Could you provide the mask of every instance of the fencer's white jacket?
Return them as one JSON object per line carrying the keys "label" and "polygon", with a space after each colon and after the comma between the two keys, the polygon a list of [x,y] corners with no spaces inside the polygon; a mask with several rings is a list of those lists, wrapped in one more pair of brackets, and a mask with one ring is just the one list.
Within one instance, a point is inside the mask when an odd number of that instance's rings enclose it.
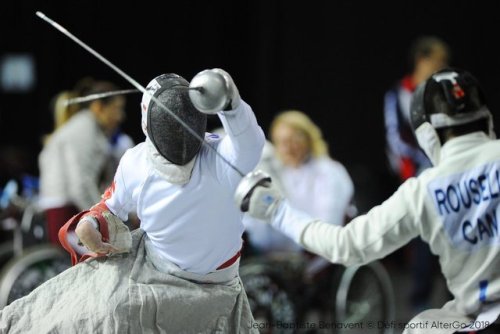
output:
{"label": "fencer's white jacket", "polygon": [[67,123],[52,134],[39,156],[40,182],[40,195],[39,204],[42,209],[56,208],[71,204],[75,205],[80,210],[86,210],[100,200],[99,178],[107,161],[110,157],[111,149],[109,141],[90,110],[82,110],[69,119]]}
{"label": "fencer's white jacket", "polygon": [[[286,201],[279,205],[271,223],[308,249],[323,256],[333,262],[347,265],[362,264],[384,257],[419,235],[429,244],[432,252],[439,256],[440,266],[454,299],[443,306],[441,314],[448,319],[479,319],[494,322],[500,312],[500,242],[498,220],[500,212],[500,140],[491,140],[484,132],[476,132],[451,139],[442,146],[441,162],[436,166],[427,170],[417,177],[409,179],[388,199],[380,205],[373,208],[366,214],[358,217],[342,228],[316,220],[304,213],[290,207]],[[448,333],[443,329],[438,333]]]}
{"label": "fencer's white jacket", "polygon": [[[184,185],[172,184],[159,174],[147,157],[148,152],[147,143],[141,143],[126,152],[120,161],[115,177],[112,196],[105,202],[109,209],[122,220],[126,220],[129,212],[135,211],[141,221],[141,227],[146,233],[157,254],[188,272],[202,274],[213,272],[222,264],[234,256],[242,247],[241,237],[243,232],[242,215],[233,198],[235,190],[241,179],[240,175],[204,144],[196,157],[190,180]],[[218,113],[227,134],[223,139],[214,134],[207,134],[205,138],[209,145],[215,147],[218,152],[243,173],[249,173],[257,165],[265,140],[262,129],[258,125],[253,111],[243,100],[236,110]]]}

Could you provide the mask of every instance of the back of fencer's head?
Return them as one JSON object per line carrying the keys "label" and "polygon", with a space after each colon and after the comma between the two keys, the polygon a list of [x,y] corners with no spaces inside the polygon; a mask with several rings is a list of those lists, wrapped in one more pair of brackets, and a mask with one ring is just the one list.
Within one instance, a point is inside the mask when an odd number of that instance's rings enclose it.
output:
{"label": "back of fencer's head", "polygon": [[443,144],[449,137],[453,137],[477,131],[483,131],[487,133],[492,132],[491,115],[486,104],[486,100],[480,85],[477,79],[473,75],[466,71],[458,69],[447,68],[435,73],[427,80],[423,83],[419,85],[413,96],[411,106],[411,120],[413,128],[416,129],[425,122],[430,123],[437,131]]}

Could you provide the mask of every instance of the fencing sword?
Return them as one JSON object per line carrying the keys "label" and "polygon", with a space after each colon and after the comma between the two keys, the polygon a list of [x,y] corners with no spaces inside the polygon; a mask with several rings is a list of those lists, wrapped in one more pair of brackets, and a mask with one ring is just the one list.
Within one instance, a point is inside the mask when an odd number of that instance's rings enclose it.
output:
{"label": "fencing sword", "polygon": [[[37,10],[36,15],[79,45],[117,73],[143,94],[147,94],[155,103],[168,113],[192,135],[208,147],[232,169],[243,178],[246,175],[242,172],[222,155],[217,149],[208,143],[199,135],[193,130],[180,118],[149,92],[148,92],[146,88],[141,85],[134,79],[96,51],[71,33],[65,28],[41,12]],[[202,87],[190,87],[185,89],[195,90],[202,94],[206,90]]]}
{"label": "fencing sword", "polygon": [[140,91],[136,89],[129,89],[125,90],[118,90],[100,93],[92,94],[81,97],[71,98],[64,101],[65,106],[87,102],[105,98],[113,96],[130,94],[135,93],[139,93]]}

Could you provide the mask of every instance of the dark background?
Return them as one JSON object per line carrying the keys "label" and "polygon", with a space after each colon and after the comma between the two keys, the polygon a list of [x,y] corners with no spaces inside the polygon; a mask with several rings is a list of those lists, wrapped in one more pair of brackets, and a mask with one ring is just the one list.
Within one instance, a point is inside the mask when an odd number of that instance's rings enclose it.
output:
{"label": "dark background", "polygon": [[[2,182],[25,172],[37,175],[36,159],[41,146],[40,137],[51,130],[52,120],[49,102],[59,91],[73,87],[76,81],[86,76],[113,81],[123,88],[132,87],[125,80],[62,34],[36,16],[35,11],[40,10],[66,28],[144,85],[160,73],[175,72],[189,80],[198,72],[207,68],[219,67],[229,71],[236,83],[242,96],[253,108],[262,127],[267,131],[271,119],[280,110],[294,108],[306,111],[322,129],[330,147],[331,154],[347,167],[356,185],[358,207],[363,211],[387,197],[398,183],[388,172],[384,148],[383,95],[386,90],[409,70],[407,52],[412,40],[421,35],[436,35],[448,42],[453,52],[452,65],[470,70],[482,82],[493,113],[500,108],[497,97],[500,92],[498,63],[499,19],[492,1],[401,1],[390,3],[359,1],[192,1],[49,1],[19,0],[0,3],[0,57],[14,53],[29,53],[34,56],[36,68],[36,85],[32,91],[25,93],[0,92],[0,169]],[[140,124],[139,96],[127,96],[127,118],[123,129],[138,142],[143,140]]]}

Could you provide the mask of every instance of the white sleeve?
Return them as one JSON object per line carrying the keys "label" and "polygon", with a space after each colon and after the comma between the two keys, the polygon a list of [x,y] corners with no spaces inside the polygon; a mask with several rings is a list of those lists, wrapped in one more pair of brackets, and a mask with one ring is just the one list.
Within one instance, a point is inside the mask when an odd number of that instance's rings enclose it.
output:
{"label": "white sleeve", "polygon": [[[245,174],[253,170],[259,161],[265,141],[264,133],[258,124],[255,116],[250,106],[242,100],[237,109],[230,111],[225,111],[218,113],[224,128],[226,134],[217,147],[217,151],[226,159],[240,171]],[[217,178],[223,183],[228,184],[232,189],[236,189],[241,177],[238,173],[233,170],[230,166],[221,159],[216,158],[215,160]]]}
{"label": "white sleeve", "polygon": [[419,234],[418,220],[410,207],[416,203],[411,203],[412,185],[407,183],[415,179],[409,179],[388,199],[382,204],[371,209],[367,214],[360,216],[353,220],[346,226],[342,227],[315,220],[301,212],[292,208],[285,202],[281,205],[274,217],[272,225],[291,237],[310,251],[320,255],[332,262],[346,265],[361,264],[367,263],[385,256],[404,245]]}
{"label": "white sleeve", "polygon": [[136,206],[132,198],[131,192],[127,189],[126,180],[123,170],[123,157],[118,166],[112,185],[108,189],[104,195],[105,203],[112,213],[119,217],[123,221],[127,221],[129,212],[134,211]]}

